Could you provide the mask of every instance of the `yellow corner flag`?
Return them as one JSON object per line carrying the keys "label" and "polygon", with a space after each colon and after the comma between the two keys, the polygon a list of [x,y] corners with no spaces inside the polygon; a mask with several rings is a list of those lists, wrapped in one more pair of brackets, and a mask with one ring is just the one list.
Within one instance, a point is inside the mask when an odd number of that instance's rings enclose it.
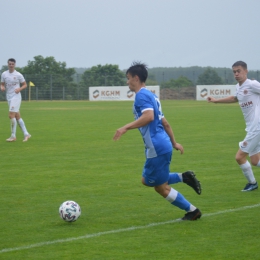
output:
{"label": "yellow corner flag", "polygon": [[30,87],[34,87],[35,86],[34,83],[33,84],[30,80],[29,85]]}

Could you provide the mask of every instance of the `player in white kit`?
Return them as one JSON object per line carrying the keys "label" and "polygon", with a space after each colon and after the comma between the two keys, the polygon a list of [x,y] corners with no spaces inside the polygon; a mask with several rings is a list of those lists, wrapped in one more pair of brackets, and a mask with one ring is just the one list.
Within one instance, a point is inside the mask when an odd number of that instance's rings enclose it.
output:
{"label": "player in white kit", "polygon": [[[260,83],[255,80],[251,80],[246,77],[248,72],[246,63],[242,61],[239,61],[233,64],[232,68],[234,76],[238,83],[236,86],[236,91],[235,96],[230,96],[225,98],[217,99],[212,97],[208,97],[208,102],[219,103],[228,103],[239,102],[245,121],[246,125],[246,129],[245,129],[247,133],[243,141],[239,142],[239,149],[236,155],[236,160],[248,182],[242,191],[252,191],[258,188],[258,185],[253,173],[252,169],[251,164],[255,166],[260,167]],[[246,157],[248,156],[250,157],[251,165]]]}
{"label": "player in white kit", "polygon": [[8,102],[9,110],[9,116],[11,123],[11,137],[5,140],[11,142],[16,141],[16,132],[17,122],[23,132],[24,136],[23,142],[26,142],[32,136],[28,132],[19,111],[20,110],[21,100],[22,100],[20,91],[21,91],[27,87],[27,85],[23,75],[15,70],[16,61],[12,58],[8,60],[8,70],[2,73],[1,78],[1,91],[6,91],[6,98]]}

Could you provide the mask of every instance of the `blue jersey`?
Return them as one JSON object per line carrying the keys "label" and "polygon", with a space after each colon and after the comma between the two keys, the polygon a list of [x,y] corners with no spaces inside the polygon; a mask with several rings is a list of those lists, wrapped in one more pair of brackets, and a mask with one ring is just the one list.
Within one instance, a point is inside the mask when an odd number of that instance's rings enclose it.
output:
{"label": "blue jersey", "polygon": [[161,105],[158,97],[153,93],[145,88],[141,88],[139,92],[136,93],[136,95],[133,107],[133,111],[136,121],[140,117],[144,111],[149,110],[153,110],[154,114],[154,120],[148,124],[144,126],[139,128],[141,134],[145,145],[145,150],[146,158],[153,158],[167,153],[172,151],[172,145],[170,139],[168,135],[165,131],[161,121],[164,116],[162,112]]}

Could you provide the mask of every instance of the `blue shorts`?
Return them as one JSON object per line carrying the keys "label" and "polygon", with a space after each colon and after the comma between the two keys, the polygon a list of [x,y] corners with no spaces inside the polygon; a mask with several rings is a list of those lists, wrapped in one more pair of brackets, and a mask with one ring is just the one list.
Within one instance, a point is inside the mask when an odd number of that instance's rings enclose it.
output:
{"label": "blue shorts", "polygon": [[170,169],[170,164],[172,155],[172,151],[163,155],[157,156],[159,157],[149,158],[147,159],[144,166],[142,176],[144,177],[146,185],[151,186],[151,187],[158,186],[167,182],[168,182]]}

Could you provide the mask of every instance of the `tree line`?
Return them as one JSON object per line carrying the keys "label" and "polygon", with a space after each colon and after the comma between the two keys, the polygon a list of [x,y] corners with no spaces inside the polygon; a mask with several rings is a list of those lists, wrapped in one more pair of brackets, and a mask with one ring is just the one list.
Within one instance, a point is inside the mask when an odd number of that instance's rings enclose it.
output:
{"label": "tree line", "polygon": [[[55,88],[66,89],[67,94],[75,97],[80,92],[88,92],[88,88],[91,86],[126,86],[126,81],[125,70],[120,70],[118,65],[109,64],[103,65],[97,65],[87,69],[81,68],[67,68],[66,62],[57,62],[54,57],[44,57],[40,55],[35,57],[24,67],[17,67],[16,70],[22,73],[26,79],[27,82],[32,81],[42,96],[49,94],[51,88]],[[192,66],[194,67],[182,68],[152,68],[148,69],[148,78],[146,84],[149,85],[159,85],[163,88],[171,88],[188,87],[198,85],[234,84],[236,84],[233,75],[232,69],[228,68],[217,68]],[[249,71],[248,77],[259,80],[260,75],[260,71]],[[8,68],[5,64],[1,69],[1,73]]]}

